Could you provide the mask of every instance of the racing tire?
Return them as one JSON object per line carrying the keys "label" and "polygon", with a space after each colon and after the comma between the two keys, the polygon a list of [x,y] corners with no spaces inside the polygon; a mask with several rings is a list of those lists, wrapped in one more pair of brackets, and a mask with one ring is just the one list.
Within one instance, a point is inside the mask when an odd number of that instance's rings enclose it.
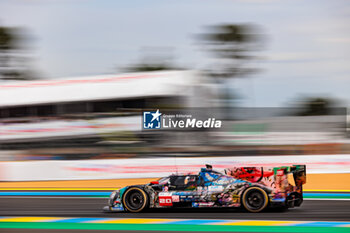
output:
{"label": "racing tire", "polygon": [[122,200],[123,205],[125,209],[129,212],[134,212],[132,213],[140,212],[144,210],[148,207],[149,203],[149,198],[147,194],[142,188],[136,187],[132,187],[128,189],[127,189],[124,194]]}
{"label": "racing tire", "polygon": [[247,189],[246,189],[242,197],[242,204],[245,210],[255,213],[263,211],[267,206],[269,202],[267,193],[261,188],[257,187],[251,187]]}

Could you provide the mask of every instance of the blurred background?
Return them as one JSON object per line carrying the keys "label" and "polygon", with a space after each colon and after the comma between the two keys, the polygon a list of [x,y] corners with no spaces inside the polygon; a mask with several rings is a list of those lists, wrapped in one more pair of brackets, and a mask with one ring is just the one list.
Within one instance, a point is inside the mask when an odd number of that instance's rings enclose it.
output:
{"label": "blurred background", "polygon": [[[347,1],[238,1],[116,1],[43,1],[1,0],[0,5],[0,161],[65,160],[88,160],[162,157],[281,155],[329,155],[346,154],[350,152],[347,109],[349,102],[350,7]],[[142,130],[142,111],[156,109],[185,113],[194,113],[222,120],[223,124],[221,129]],[[1,180],[9,179],[8,173],[4,172],[0,176]]]}

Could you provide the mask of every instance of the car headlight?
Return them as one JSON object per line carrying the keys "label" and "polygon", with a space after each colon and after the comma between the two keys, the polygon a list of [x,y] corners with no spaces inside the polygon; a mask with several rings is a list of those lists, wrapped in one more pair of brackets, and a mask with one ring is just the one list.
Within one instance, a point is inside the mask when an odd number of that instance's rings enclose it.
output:
{"label": "car headlight", "polygon": [[110,195],[108,202],[109,206],[113,206],[114,201],[119,194],[119,190],[114,190],[116,191],[113,191]]}

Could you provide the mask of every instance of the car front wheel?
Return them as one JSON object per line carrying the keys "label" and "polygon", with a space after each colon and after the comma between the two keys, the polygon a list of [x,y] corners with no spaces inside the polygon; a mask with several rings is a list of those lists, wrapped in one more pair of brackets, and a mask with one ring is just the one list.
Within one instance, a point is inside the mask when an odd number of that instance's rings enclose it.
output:
{"label": "car front wheel", "polygon": [[147,208],[148,206],[149,200],[148,196],[144,190],[138,187],[131,187],[124,193],[122,201],[123,201],[123,204],[126,210],[130,212],[139,212]]}

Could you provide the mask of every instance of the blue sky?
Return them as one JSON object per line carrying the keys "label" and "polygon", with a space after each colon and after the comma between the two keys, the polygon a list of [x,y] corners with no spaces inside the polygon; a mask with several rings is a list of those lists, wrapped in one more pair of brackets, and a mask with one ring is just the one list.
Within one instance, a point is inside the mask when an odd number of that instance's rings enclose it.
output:
{"label": "blue sky", "polygon": [[170,50],[176,64],[196,69],[201,69],[211,64],[209,56],[196,42],[193,35],[206,31],[203,27],[222,23],[252,23],[260,25],[268,39],[264,49],[258,54],[265,58],[256,65],[263,70],[249,78],[232,80],[232,89],[242,97],[241,104],[247,106],[283,106],[299,96],[327,96],[340,99],[348,105],[350,101],[350,1],[279,0],[148,0],[113,1],[109,0],[0,0],[0,24],[7,26],[19,26],[27,28],[34,38],[31,50],[35,59],[34,65],[47,78],[113,73],[118,68],[137,61],[143,48],[160,47],[162,51]]}

